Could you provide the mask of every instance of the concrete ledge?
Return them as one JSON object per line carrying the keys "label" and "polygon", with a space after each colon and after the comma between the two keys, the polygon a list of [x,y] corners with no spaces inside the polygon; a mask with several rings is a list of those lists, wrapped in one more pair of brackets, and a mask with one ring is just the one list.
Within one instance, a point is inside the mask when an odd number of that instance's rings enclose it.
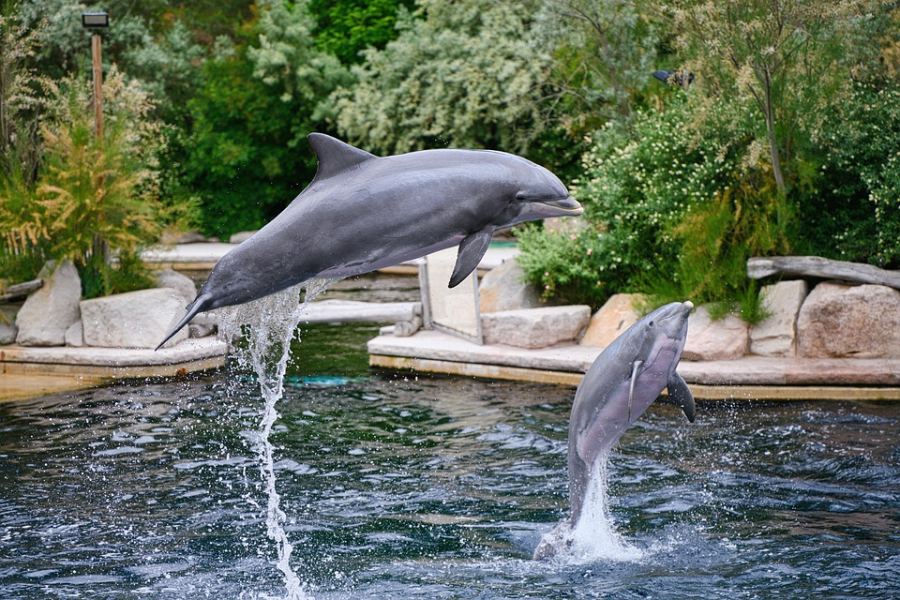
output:
{"label": "concrete ledge", "polygon": [[[681,362],[677,371],[693,386],[716,386],[730,391],[715,392],[716,397],[761,398],[772,396],[777,398],[848,397],[835,390],[845,390],[850,386],[872,386],[873,390],[866,394],[876,399],[900,399],[900,359],[823,359],[777,358],[749,356],[731,361]],[[499,345],[478,345],[437,331],[422,331],[406,339],[384,334],[369,341],[368,348],[373,366],[416,369],[419,364],[420,370],[507,379],[517,379],[572,384],[590,367],[601,349],[588,346],[566,345],[531,350]],[[780,386],[793,392],[763,391],[773,386]],[[571,375],[578,374],[575,381]],[[533,371],[545,372],[537,375]]]}
{"label": "concrete ledge", "polygon": [[182,375],[191,372],[216,368],[224,364],[228,345],[213,336],[204,338],[186,340],[171,348],[164,348],[157,352],[149,349],[133,349],[82,347],[35,347],[7,346],[0,348],[0,373],[11,374],[80,375],[107,379],[114,378]]}
{"label": "concrete ledge", "polygon": [[415,302],[403,302],[383,303],[337,300],[326,300],[310,303],[301,320],[306,323],[351,322],[393,323],[410,320],[421,313],[421,303]]}
{"label": "concrete ledge", "polygon": [[[228,243],[202,242],[201,243],[181,244],[170,246],[155,246],[141,251],[141,259],[151,268],[170,268],[181,271],[196,271],[211,270],[219,259],[237,245]],[[513,246],[496,246],[488,249],[478,268],[480,272],[485,272],[498,266],[503,262],[519,254],[519,249]],[[385,273],[417,276],[420,259],[416,259],[378,270]]]}
{"label": "concrete ledge", "polygon": [[[706,400],[883,400],[900,401],[900,388],[892,387],[801,386],[719,385],[690,384],[692,392],[697,399]],[[369,364],[373,367],[445,374],[492,379],[498,379],[564,385],[575,387],[580,384],[583,374],[470,363],[463,363],[403,357],[371,355]]]}

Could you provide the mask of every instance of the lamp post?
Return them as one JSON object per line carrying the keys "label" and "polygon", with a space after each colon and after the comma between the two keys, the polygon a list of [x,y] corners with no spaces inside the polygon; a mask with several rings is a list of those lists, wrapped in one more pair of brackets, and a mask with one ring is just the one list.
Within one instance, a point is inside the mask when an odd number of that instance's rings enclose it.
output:
{"label": "lamp post", "polygon": [[95,118],[95,132],[98,139],[102,142],[103,134],[103,113],[102,80],[101,39],[99,31],[109,27],[109,17],[107,13],[102,11],[82,13],[82,26],[93,32],[91,40],[92,56],[93,90],[93,95]]}
{"label": "lamp post", "polygon": [[[103,146],[103,112],[102,79],[101,40],[100,30],[109,28],[109,17],[107,13],[102,11],[95,11],[82,13],[82,24],[84,28],[92,31],[91,45],[92,51],[93,99],[95,118],[95,133],[101,153]],[[100,261],[104,265],[109,265],[109,247],[99,234],[94,233],[92,255],[94,261]],[[99,269],[99,265],[95,262],[95,268]],[[103,180],[101,175],[101,186]]]}

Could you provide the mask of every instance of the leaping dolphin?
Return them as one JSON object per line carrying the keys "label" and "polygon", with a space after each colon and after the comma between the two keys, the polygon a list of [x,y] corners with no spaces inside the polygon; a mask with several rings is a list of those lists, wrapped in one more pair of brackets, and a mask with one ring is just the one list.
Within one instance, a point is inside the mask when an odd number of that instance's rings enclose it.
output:
{"label": "leaping dolphin", "polygon": [[577,389],[571,412],[568,436],[568,465],[571,512],[570,518],[544,537],[534,552],[534,559],[545,558],[557,552],[560,544],[567,543],[564,533],[574,531],[582,514],[591,476],[599,471],[595,468],[626,431],[667,387],[669,398],[682,409],[690,422],[695,420],[695,403],[687,384],[676,371],[686,340],[688,317],[694,305],[689,302],[668,304],[650,313],[625,331],[597,357]]}
{"label": "leaping dolphin", "polygon": [[671,303],[659,308],[638,321],[617,338],[597,357],[576,392],[570,418],[568,444],[569,491],[572,512],[570,522],[574,526],[580,518],[588,482],[595,460],[613,447],[623,434],[668,387],[669,399],[682,409],[690,423],[695,420],[695,405],[693,397],[685,381],[676,371],[686,340],[688,319],[693,303]]}
{"label": "leaping dolphin", "polygon": [[259,231],[220,259],[184,316],[157,349],[201,311],[248,302],[316,277],[329,278],[351,277],[459,245],[458,258],[448,285],[456,286],[479,265],[495,230],[530,220],[582,214],[583,210],[554,173],[524,158],[499,151],[450,149],[421,151],[380,158],[324,134],[311,133],[308,140],[319,161],[316,177],[285,210]]}

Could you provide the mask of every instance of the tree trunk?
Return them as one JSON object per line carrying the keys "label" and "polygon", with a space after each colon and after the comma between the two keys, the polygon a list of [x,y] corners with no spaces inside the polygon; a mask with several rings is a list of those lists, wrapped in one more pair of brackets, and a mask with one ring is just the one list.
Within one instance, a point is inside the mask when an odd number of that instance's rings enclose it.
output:
{"label": "tree trunk", "polygon": [[786,195],[786,187],[781,165],[781,161],[776,132],[774,108],[772,101],[772,92],[771,79],[767,67],[764,72],[765,74],[764,88],[765,100],[765,115],[767,134],[774,177],[779,194],[783,197]]}

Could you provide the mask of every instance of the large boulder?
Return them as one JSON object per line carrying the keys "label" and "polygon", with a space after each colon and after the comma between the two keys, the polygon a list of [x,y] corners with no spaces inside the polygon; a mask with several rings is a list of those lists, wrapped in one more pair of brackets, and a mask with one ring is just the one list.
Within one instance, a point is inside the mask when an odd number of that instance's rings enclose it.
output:
{"label": "large boulder", "polygon": [[802,306],[798,320],[799,354],[805,357],[900,358],[900,291],[885,286],[875,285],[848,286],[831,283],[821,283],[814,288]]}
{"label": "large boulder", "polygon": [[[170,288],[157,288],[132,292],[88,300],[81,302],[81,309],[84,344],[90,346],[134,348],[155,348],[175,323],[184,313],[184,302],[180,293]],[[171,346],[188,338],[188,328],[182,328],[166,346]]]}
{"label": "large boulder", "polygon": [[52,261],[45,265],[39,276],[44,282],[42,287],[30,295],[16,316],[17,335],[16,342],[21,345],[30,346],[62,346],[65,342],[65,333],[69,326],[79,319],[79,302],[81,295],[81,281],[75,266],[69,261],[62,262],[57,268]]}
{"label": "large boulder", "polygon": [[485,274],[479,285],[479,301],[480,313],[488,313],[539,307],[540,301],[538,294],[534,287],[526,282],[523,271],[515,259],[510,259]]}
{"label": "large boulder", "polygon": [[197,294],[196,286],[190,278],[170,268],[166,268],[158,271],[155,275],[156,288],[168,288],[176,290],[184,300],[184,307],[194,301]]}
{"label": "large boulder", "polygon": [[750,329],[750,352],[755,355],[779,357],[796,355],[797,320],[801,307],[808,293],[807,283],[803,280],[792,280],[764,286],[760,293],[763,307],[769,315]]}
{"label": "large boulder", "polygon": [[65,346],[80,347],[84,346],[83,327],[81,320],[79,320],[71,325],[66,331],[65,336]]}
{"label": "large boulder", "polygon": [[640,315],[634,306],[641,302],[644,297],[640,294],[628,294],[622,293],[611,296],[607,301],[593,316],[587,329],[579,344],[584,345],[605,348],[628,328],[640,319]]}
{"label": "large boulder", "polygon": [[540,348],[576,339],[589,323],[591,312],[589,306],[581,305],[548,307],[496,312],[482,315],[482,330],[484,342],[488,344],[502,344],[525,348]]}
{"label": "large boulder", "polygon": [[747,352],[749,344],[749,329],[747,324],[739,318],[730,314],[721,319],[713,320],[706,306],[700,306],[690,316],[688,322],[688,334],[682,357],[684,360],[697,361],[732,360],[743,357]]}

